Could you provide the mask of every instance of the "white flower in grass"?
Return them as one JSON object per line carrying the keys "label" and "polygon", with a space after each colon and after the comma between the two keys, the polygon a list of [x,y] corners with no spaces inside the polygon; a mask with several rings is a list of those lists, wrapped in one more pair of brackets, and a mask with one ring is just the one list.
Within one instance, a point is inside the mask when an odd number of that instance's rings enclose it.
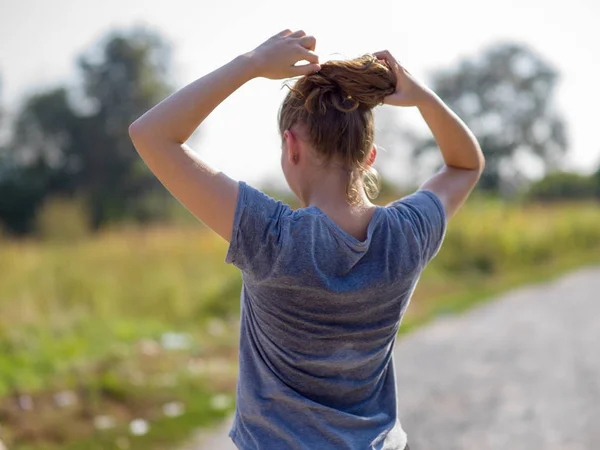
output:
{"label": "white flower in grass", "polygon": [[214,396],[213,396],[210,401],[211,408],[215,409],[216,410],[222,410],[226,409],[230,406],[231,402],[231,397],[227,395],[223,394],[219,394]]}
{"label": "white flower in grass", "polygon": [[140,435],[144,435],[148,433],[149,429],[149,424],[146,420],[142,419],[135,419],[131,421],[129,426],[131,434],[139,436]]}
{"label": "white flower in grass", "polygon": [[175,417],[179,416],[183,414],[185,408],[182,402],[170,402],[165,404],[164,404],[162,408],[163,414],[168,417]]}
{"label": "white flower in grass", "polygon": [[162,334],[161,339],[161,345],[164,349],[171,350],[182,350],[190,348],[191,344],[191,338],[188,333],[167,332]]}

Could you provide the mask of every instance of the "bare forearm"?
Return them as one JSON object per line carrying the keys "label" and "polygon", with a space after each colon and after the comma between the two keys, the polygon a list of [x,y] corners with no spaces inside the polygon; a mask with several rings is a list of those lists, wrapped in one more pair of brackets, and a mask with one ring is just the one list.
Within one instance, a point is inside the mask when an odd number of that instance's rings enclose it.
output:
{"label": "bare forearm", "polygon": [[193,82],[171,95],[144,114],[131,125],[131,129],[138,133],[148,134],[161,139],[179,143],[183,143],[188,140],[191,135],[205,118],[224,100],[236,90],[255,76],[255,64],[245,55],[240,55],[228,63],[216,70]]}
{"label": "bare forearm", "polygon": [[431,92],[427,99],[419,104],[418,108],[422,116],[432,133],[439,147],[446,165],[456,168],[474,170],[483,170],[484,162],[484,158],[480,147],[475,137],[464,123],[435,93]]}

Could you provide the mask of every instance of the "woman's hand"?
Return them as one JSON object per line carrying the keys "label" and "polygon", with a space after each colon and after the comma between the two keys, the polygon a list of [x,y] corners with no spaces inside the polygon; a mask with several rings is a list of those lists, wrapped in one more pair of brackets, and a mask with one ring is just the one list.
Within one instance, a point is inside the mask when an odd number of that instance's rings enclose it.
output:
{"label": "woman's hand", "polygon": [[[319,60],[317,55],[314,52],[316,44],[316,39],[312,36],[307,36],[305,32],[301,30],[292,33],[288,28],[270,38],[262,44],[252,51],[246,54],[252,62],[255,69],[255,76],[273,79],[281,79],[310,74],[320,70]],[[295,66],[296,62],[306,60],[309,64]]]}
{"label": "woman's hand", "polygon": [[435,95],[432,91],[414,77],[402,66],[398,62],[389,51],[386,50],[373,53],[377,59],[385,61],[395,75],[397,80],[396,87],[396,92],[388,96],[384,100],[385,104],[397,106],[419,106]]}

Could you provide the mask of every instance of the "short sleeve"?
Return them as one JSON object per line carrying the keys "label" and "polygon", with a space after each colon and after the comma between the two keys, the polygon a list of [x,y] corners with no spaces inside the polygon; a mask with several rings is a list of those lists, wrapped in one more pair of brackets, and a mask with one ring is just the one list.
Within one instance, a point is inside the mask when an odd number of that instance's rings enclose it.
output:
{"label": "short sleeve", "polygon": [[436,194],[428,190],[419,190],[401,199],[395,201],[386,206],[397,209],[403,219],[408,222],[415,235],[416,239],[420,245],[421,268],[424,267],[436,256],[440,249],[445,236],[447,224],[447,219],[443,205]]}
{"label": "short sleeve", "polygon": [[234,216],[231,241],[224,262],[234,265],[244,272],[254,277],[264,277],[270,272],[279,254],[282,243],[282,232],[286,214],[290,210],[288,206],[242,181],[239,181],[239,192]]}

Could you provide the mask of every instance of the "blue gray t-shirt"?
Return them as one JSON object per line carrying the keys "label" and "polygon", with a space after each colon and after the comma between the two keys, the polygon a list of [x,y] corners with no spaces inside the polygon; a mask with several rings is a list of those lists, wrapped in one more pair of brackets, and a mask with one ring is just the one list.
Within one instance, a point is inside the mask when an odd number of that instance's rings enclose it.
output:
{"label": "blue gray t-shirt", "polygon": [[430,191],[420,190],[384,207],[378,206],[368,227],[368,238],[362,242],[344,231],[316,206],[295,210],[240,180],[231,241],[225,260],[242,270],[241,321],[236,413],[229,435],[238,448],[245,450],[404,450],[407,436],[399,423],[393,350],[400,323],[424,266],[439,252],[446,230],[446,218],[440,199]]}

